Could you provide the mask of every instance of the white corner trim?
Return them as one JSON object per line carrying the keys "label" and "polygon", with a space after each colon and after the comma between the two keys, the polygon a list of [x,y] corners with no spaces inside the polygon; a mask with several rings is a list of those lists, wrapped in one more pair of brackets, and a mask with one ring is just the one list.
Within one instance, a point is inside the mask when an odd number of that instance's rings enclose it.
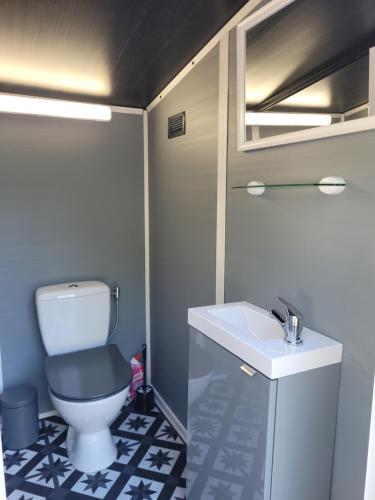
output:
{"label": "white corner trim", "polygon": [[2,364],[1,347],[0,350],[0,391],[1,395],[3,391],[3,375]]}
{"label": "white corner trim", "polygon": [[214,36],[193,58],[176,76],[148,105],[145,109],[149,112],[170,93],[173,89],[194,67],[198,63],[219,43],[223,36],[229,34],[229,31],[233,28],[260,3],[261,0],[249,0]]}
{"label": "white corner trim", "polygon": [[372,409],[370,426],[369,443],[367,463],[367,469],[365,483],[365,487],[364,500],[375,500],[375,473],[374,475],[375,467],[375,376],[374,378],[374,384],[372,405]]}
{"label": "white corner trim", "polygon": [[150,319],[150,256],[149,249],[150,251],[149,230],[149,163],[148,140],[148,116],[147,111],[143,111],[143,130],[144,152],[144,228],[145,250],[145,331],[147,351],[146,370],[146,376],[147,378],[146,383],[151,384],[151,342]]}
{"label": "white corner trim", "polygon": [[144,111],[142,108],[123,107],[121,106],[109,106],[113,114],[114,113],[132,114],[135,115],[142,115]]}
{"label": "white corner trim", "polygon": [[169,406],[154,387],[155,399],[156,403],[159,407],[162,412],[168,420],[176,430],[182,439],[186,444],[187,440],[187,431],[186,429]]}
{"label": "white corner trim", "polygon": [[50,411],[39,413],[39,419],[43,419],[46,418],[53,416],[55,416],[59,415],[57,411],[55,410],[50,410]]}
{"label": "white corner trim", "polygon": [[371,47],[369,51],[369,116],[375,115],[375,47]]}
{"label": "white corner trim", "polygon": [[219,65],[219,97],[218,120],[218,153],[217,176],[217,213],[216,236],[216,304],[224,303],[225,267],[225,235],[226,213],[226,190],[227,160],[228,104],[229,55],[229,34],[227,31],[220,40]]}

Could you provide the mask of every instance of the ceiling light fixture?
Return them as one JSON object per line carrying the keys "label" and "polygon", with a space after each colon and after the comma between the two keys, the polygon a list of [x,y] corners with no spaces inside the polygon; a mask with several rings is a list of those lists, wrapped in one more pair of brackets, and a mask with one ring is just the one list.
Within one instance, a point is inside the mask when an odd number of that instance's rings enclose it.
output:
{"label": "ceiling light fixture", "polygon": [[[48,69],[50,61],[37,61],[33,59],[33,65],[29,64],[27,59],[17,62],[8,63],[3,59],[7,56],[2,52],[0,60],[0,81],[15,85],[19,85],[27,87],[42,88],[52,91],[59,91],[85,95],[102,96],[109,96],[111,93],[111,86],[109,81],[108,72],[104,65],[97,64],[95,67],[91,67],[90,61],[86,59],[86,63],[84,67],[78,68],[77,60],[72,68],[73,61],[66,62],[63,55],[55,57],[56,65]],[[67,71],[62,71],[60,66],[67,65]],[[0,32],[0,47],[2,41]],[[91,53],[97,53],[93,49]],[[12,58],[11,53],[8,58]]]}
{"label": "ceiling light fixture", "polygon": [[34,115],[55,117],[77,119],[103,121],[111,121],[111,108],[105,105],[84,103],[70,101],[21,96],[8,94],[0,94],[0,112],[7,113],[27,114]]}
{"label": "ceiling light fixture", "polygon": [[295,113],[273,112],[246,112],[246,125],[261,126],[319,126],[330,125],[332,121],[332,118],[330,114],[313,113]]}

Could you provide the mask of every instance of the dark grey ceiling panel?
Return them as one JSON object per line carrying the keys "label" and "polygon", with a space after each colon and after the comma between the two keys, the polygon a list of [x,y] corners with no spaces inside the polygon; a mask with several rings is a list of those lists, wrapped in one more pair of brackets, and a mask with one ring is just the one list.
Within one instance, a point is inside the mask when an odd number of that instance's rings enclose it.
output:
{"label": "dark grey ceiling panel", "polygon": [[127,106],[142,107],[147,105],[230,18],[245,4],[246,0],[41,0],[5,0],[0,3],[0,91],[81,100]]}

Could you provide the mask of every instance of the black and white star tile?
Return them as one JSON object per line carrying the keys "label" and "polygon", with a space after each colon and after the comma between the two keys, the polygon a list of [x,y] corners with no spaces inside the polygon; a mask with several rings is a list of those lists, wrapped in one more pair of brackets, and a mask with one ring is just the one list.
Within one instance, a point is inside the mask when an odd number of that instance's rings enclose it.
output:
{"label": "black and white star tile", "polygon": [[40,421],[40,436],[37,442],[27,449],[16,451],[9,450],[4,446],[4,466],[8,500],[85,500],[92,498],[107,500],[184,500],[186,496],[185,490],[186,484],[184,473],[186,462],[186,452],[185,445],[176,431],[156,406],[150,413],[136,412],[132,404],[123,407],[122,411],[111,427],[112,432],[117,448],[117,456],[115,461],[108,469],[92,474],[84,474],[74,469],[67,456],[65,443],[67,426],[59,416],[50,417]]}

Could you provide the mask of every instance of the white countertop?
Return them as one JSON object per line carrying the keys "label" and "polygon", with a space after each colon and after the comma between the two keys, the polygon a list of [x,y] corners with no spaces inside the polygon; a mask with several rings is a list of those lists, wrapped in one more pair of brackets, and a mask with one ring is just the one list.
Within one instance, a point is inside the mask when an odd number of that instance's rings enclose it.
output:
{"label": "white countertop", "polygon": [[226,304],[192,308],[188,312],[188,323],[193,327],[271,379],[275,379],[321,367],[341,362],[342,358],[342,345],[326,336],[304,327],[302,332],[303,344],[296,346],[290,346],[283,341],[284,334],[283,329],[276,320],[270,317],[268,311],[246,302],[239,302]]}

